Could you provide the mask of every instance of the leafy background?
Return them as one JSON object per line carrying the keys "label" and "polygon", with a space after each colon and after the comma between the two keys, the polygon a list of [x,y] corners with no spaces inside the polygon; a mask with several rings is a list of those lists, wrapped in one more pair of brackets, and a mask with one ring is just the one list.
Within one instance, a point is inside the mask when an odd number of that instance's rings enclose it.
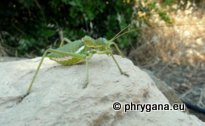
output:
{"label": "leafy background", "polygon": [[[165,11],[163,11],[156,6],[156,1],[144,0],[94,0],[52,0],[48,1],[32,0],[1,0],[0,3],[0,46],[3,46],[4,52],[8,55],[12,56],[16,56],[33,57],[37,55],[41,55],[46,49],[51,47],[55,48],[59,43],[58,38],[59,40],[58,30],[62,29],[64,33],[64,36],[72,40],[80,39],[85,35],[89,35],[95,38],[100,37],[104,37],[108,39],[112,38],[114,35],[128,25],[133,24],[133,20],[141,21],[145,22],[145,20],[149,19],[149,15],[154,11],[160,15],[162,19],[170,23],[170,20]],[[128,53],[132,46],[136,45],[137,39],[140,35],[139,31],[128,34],[118,40],[118,44],[120,48],[126,50]],[[164,4],[169,4],[173,2],[172,0],[165,0]],[[132,25],[136,28],[140,28],[142,25]],[[143,16],[139,16],[140,13],[144,14]]]}

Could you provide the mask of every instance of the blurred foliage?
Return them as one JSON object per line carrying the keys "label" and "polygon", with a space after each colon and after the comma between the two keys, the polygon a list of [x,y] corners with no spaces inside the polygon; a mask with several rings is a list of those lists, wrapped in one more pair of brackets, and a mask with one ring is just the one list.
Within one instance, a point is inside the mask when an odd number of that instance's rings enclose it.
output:
{"label": "blurred foliage", "polygon": [[117,0],[106,0],[108,1],[98,0],[94,1],[90,0],[52,0],[48,1],[32,0],[2,0],[0,3],[0,16],[1,38],[4,40],[2,45],[7,45],[11,47],[15,47],[18,56],[21,55],[30,54],[41,55],[43,51],[47,48],[51,46],[56,46],[60,43],[54,43],[58,38],[58,30],[63,29],[65,36],[71,40],[78,39],[82,37],[86,34],[95,37],[103,36],[109,39],[120,30],[131,22],[132,8],[134,4],[134,1]]}
{"label": "blurred foliage", "polygon": [[160,18],[160,19],[164,21],[168,24],[172,24],[173,22],[171,18],[168,14],[168,9],[167,11],[166,6],[168,6],[172,5],[173,2],[174,4],[174,0],[166,0],[161,3],[161,5],[164,5],[164,7],[159,6],[159,2],[158,2],[151,0],[138,0],[136,4],[138,6],[135,9],[135,14],[134,19],[137,23],[138,27],[142,27],[140,26],[144,23],[150,26],[151,26],[152,22],[150,22],[150,18],[154,15],[158,15]]}
{"label": "blurred foliage", "polygon": [[[12,50],[10,55],[21,56],[26,56],[41,55],[47,48],[52,47],[57,47],[59,44],[59,36],[58,32],[61,28],[65,34],[63,35],[71,40],[81,39],[85,35],[89,35],[95,38],[100,37],[104,37],[110,39],[118,32],[128,25],[133,24],[133,20],[136,20],[145,22],[152,14],[154,12],[158,13],[162,20],[171,24],[171,20],[165,11],[157,6],[156,5],[157,1],[145,0],[76,0],[52,0],[48,1],[32,0],[0,0],[0,44],[6,47],[10,47]],[[117,40],[120,48],[124,49],[128,49],[135,44],[136,44],[138,36],[141,34],[137,31],[126,35],[122,37]],[[170,4],[174,1],[170,0],[166,0],[162,3]],[[140,25],[135,25],[135,28],[140,28]]]}

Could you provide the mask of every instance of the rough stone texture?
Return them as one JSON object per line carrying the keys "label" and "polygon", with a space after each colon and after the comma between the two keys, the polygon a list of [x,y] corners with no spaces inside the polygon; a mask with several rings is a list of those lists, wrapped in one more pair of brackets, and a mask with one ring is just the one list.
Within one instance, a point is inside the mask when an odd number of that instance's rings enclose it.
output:
{"label": "rough stone texture", "polygon": [[[0,62],[11,62],[11,61],[18,61],[18,60],[21,60],[25,58],[18,58],[18,57],[8,57],[8,56],[4,56],[2,57],[0,56]],[[1,54],[0,54],[1,55]]]}
{"label": "rough stone texture", "polygon": [[0,125],[3,126],[140,126],[144,125],[149,126],[204,126],[204,123],[194,116],[180,111],[159,111],[143,112],[135,111],[123,112],[123,110],[117,111],[113,110],[112,106],[115,101],[118,101],[123,104],[132,102],[135,103],[168,103],[168,101],[164,95],[158,90],[154,83],[148,75],[137,67],[130,61],[124,58],[117,56],[116,57],[123,70],[128,73],[130,77],[123,76],[119,72],[111,57],[104,55],[95,55],[89,62],[89,83],[87,89],[82,89],[85,81],[85,64],[70,66],[62,66],[50,60],[46,59],[34,84],[31,94],[26,97],[21,103],[16,104],[15,98],[25,93],[29,83],[39,62],[40,58],[36,58],[31,60],[24,60],[9,62],[0,62]]}

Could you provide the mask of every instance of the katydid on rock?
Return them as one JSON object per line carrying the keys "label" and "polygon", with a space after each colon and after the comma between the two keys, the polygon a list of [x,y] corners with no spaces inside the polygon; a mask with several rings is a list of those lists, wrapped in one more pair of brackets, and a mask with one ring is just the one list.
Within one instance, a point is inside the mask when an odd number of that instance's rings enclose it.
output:
{"label": "katydid on rock", "polygon": [[[31,93],[32,87],[37,76],[41,66],[46,56],[47,57],[51,59],[62,65],[67,65],[69,66],[84,63],[86,64],[86,79],[83,88],[87,87],[89,82],[88,67],[88,60],[95,54],[106,54],[112,57],[120,73],[125,76],[129,77],[129,75],[123,71],[114,56],[113,53],[112,47],[115,47],[118,53],[122,56],[123,56],[122,52],[120,50],[114,40],[125,34],[134,31],[132,30],[128,30],[129,26],[127,26],[127,27],[123,29],[112,38],[113,39],[108,40],[104,38],[102,38],[94,39],[88,36],[84,36],[82,39],[71,42],[69,39],[63,37],[63,35],[62,31],[59,32],[60,38],[61,44],[60,42],[60,47],[56,49],[47,49],[44,53],[41,59],[30,83],[26,93],[22,95],[19,101],[20,102],[27,96]],[[64,42],[68,42],[65,45]]]}

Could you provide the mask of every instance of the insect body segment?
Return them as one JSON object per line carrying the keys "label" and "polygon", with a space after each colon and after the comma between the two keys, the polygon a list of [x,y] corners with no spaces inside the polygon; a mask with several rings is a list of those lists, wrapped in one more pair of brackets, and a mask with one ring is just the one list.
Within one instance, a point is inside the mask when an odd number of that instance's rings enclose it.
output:
{"label": "insect body segment", "polygon": [[100,38],[96,39],[96,40],[88,36],[84,36],[86,37],[82,38],[82,40],[84,43],[86,47],[87,48],[92,52],[95,54],[95,53],[100,54],[105,54],[110,55],[112,52],[111,43],[113,43],[109,41],[104,38]]}
{"label": "insect body segment", "polygon": [[88,36],[86,36],[82,38],[82,40],[87,47],[92,48],[98,49],[100,51],[107,50],[105,49],[110,49],[110,43],[109,45],[110,42],[104,38],[100,38],[96,39],[96,40]]}

